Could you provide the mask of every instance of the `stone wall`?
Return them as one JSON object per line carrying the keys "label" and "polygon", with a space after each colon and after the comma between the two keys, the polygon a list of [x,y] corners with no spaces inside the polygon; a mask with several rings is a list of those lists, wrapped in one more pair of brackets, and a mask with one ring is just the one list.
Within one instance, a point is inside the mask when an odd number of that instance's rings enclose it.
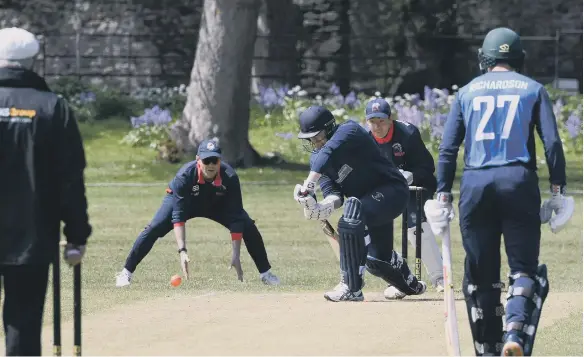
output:
{"label": "stone wall", "polygon": [[[484,34],[494,26],[510,26],[524,36],[554,36],[557,29],[582,29],[582,2],[576,0],[540,2],[525,0],[464,0],[391,0],[371,1],[337,0],[269,0],[258,20],[259,29],[254,66],[254,87],[276,83],[299,84],[311,93],[323,93],[336,81],[344,92],[353,89],[390,93],[419,91],[426,84],[441,87],[464,83],[477,74],[476,51],[481,39],[455,39],[451,37]],[[140,0],[96,1],[34,0],[20,1],[0,0],[0,26],[21,26],[43,35],[44,58],[37,64],[37,70],[51,78],[62,76],[80,76],[93,82],[111,85],[126,91],[146,86],[172,86],[188,83],[195,50],[203,0]],[[552,78],[556,69],[555,54],[559,51],[558,71],[561,77],[582,78],[582,33],[562,35],[559,48],[554,41],[526,40],[528,73],[544,80]]]}

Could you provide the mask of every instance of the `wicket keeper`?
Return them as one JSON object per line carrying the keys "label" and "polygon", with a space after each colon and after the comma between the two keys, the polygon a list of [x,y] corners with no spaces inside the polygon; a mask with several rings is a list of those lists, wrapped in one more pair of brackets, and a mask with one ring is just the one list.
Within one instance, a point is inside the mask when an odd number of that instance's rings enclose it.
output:
{"label": "wicket keeper", "polygon": [[128,286],[137,266],[149,252],[158,238],[162,238],[173,229],[177,245],[180,262],[184,277],[188,279],[188,265],[190,261],[187,253],[185,224],[188,219],[199,217],[211,219],[230,230],[232,242],[232,252],[231,267],[235,268],[239,280],[243,282],[243,273],[240,260],[241,241],[243,240],[249,253],[259,272],[261,281],[268,285],[279,285],[280,279],[270,271],[271,268],[261,234],[253,221],[243,207],[239,178],[232,167],[221,161],[221,148],[215,140],[205,140],[199,146],[196,160],[185,164],[170,183],[161,206],[150,223],[138,236],[128,256],[123,270],[117,276],[115,284],[119,287]]}
{"label": "wicket keeper", "polygon": [[64,260],[71,266],[79,265],[84,255],[87,241],[92,231],[88,216],[83,173],[86,165],[83,143],[73,112],[65,100],[50,90],[45,80],[32,70],[34,61],[40,49],[39,42],[33,34],[21,28],[5,28],[0,31],[0,287],[3,291],[3,321],[7,356],[41,356],[41,334],[44,306],[48,282],[49,266],[59,259],[60,223],[64,223],[63,231],[67,241],[64,252]]}
{"label": "wicket keeper", "polygon": [[[423,203],[432,198],[436,190],[436,179],[434,175],[435,168],[433,157],[426,147],[417,128],[412,124],[391,118],[391,108],[388,102],[380,97],[367,102],[365,113],[365,119],[370,129],[370,133],[381,149],[384,155],[394,163],[406,179],[408,185],[422,187],[427,190],[421,191]],[[439,292],[443,291],[442,257],[436,239],[430,228],[425,216],[419,218],[422,222],[422,260],[425,266],[431,283]],[[411,194],[407,204],[408,241],[415,247],[416,239],[416,223],[417,219],[416,196]],[[386,299],[402,299],[407,295],[390,285],[384,292]]]}
{"label": "wicket keeper", "polygon": [[[325,299],[335,302],[344,301],[363,301],[363,274],[366,268],[373,275],[381,278],[407,295],[419,295],[425,292],[426,284],[416,279],[403,259],[393,248],[393,220],[403,212],[408,201],[409,193],[408,186],[403,176],[393,164],[383,155],[375,142],[365,129],[352,119],[338,126],[331,111],[321,106],[311,106],[299,115],[300,131],[297,137],[306,141],[306,146],[311,148],[310,173],[302,185],[296,185],[294,189],[294,199],[303,207],[305,219],[322,220],[329,218],[333,211],[344,204],[344,211],[338,223],[340,255],[341,282],[331,291],[325,293]],[[316,201],[315,189],[318,183],[325,198],[320,202]]]}
{"label": "wicket keeper", "polygon": [[[572,216],[574,208],[573,198],[565,196],[566,178],[564,154],[549,96],[543,85],[520,73],[525,56],[519,35],[509,28],[496,28],[487,34],[478,53],[479,65],[483,73],[458,91],[451,108],[440,147],[437,180],[437,200],[426,201],[425,212],[435,234],[440,234],[454,216],[452,189],[459,147],[464,140],[464,170],[461,180],[459,203],[459,219],[465,258],[463,289],[476,355],[531,355],[542,308],[549,290],[546,265],[539,263],[541,224],[549,222],[552,232],[558,232]],[[551,198],[541,203],[537,172],[534,129],[543,141],[550,178]],[[510,271],[506,307],[501,306],[500,258],[501,234],[503,237]],[[506,325],[501,322],[504,314]]]}

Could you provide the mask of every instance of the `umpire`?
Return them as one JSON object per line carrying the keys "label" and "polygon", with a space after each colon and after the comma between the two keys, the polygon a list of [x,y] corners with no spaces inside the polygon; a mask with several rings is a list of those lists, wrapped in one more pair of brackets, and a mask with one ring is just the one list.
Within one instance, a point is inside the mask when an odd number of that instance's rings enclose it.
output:
{"label": "umpire", "polygon": [[4,293],[3,320],[6,344],[6,355],[41,355],[41,330],[45,298],[47,289],[49,265],[59,257],[60,222],[64,221],[64,233],[67,239],[64,255],[65,261],[72,266],[80,263],[84,254],[86,241],[92,232],[88,220],[84,180],[85,157],[81,137],[75,120],[66,101],[51,92],[43,78],[32,71],[34,60],[39,51],[39,44],[34,35],[20,28],[5,28],[0,30],[0,276]]}

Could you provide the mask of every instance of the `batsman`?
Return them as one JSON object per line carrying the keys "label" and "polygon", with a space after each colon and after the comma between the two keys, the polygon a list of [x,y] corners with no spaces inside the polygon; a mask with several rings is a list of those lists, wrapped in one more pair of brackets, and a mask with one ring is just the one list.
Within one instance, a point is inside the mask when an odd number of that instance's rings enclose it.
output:
{"label": "batsman", "polygon": [[[407,295],[420,295],[426,291],[426,283],[417,280],[402,257],[393,250],[393,220],[403,212],[409,196],[408,186],[402,174],[381,152],[374,140],[362,126],[350,120],[338,126],[331,111],[321,106],[312,106],[301,113],[299,120],[301,130],[297,137],[304,140],[312,153],[310,160],[310,173],[302,185],[296,185],[294,191],[294,199],[303,206],[305,219],[322,220],[329,218],[333,211],[344,204],[343,214],[338,223],[340,255],[341,281],[333,290],[325,293],[324,298],[334,302],[345,301],[363,301],[363,274],[366,269],[373,275],[381,278]],[[316,201],[315,189],[318,183],[325,198],[320,202]]]}
{"label": "batsman", "polygon": [[[479,65],[483,74],[459,90],[451,107],[440,148],[437,175],[437,198],[426,202],[425,208],[426,216],[435,234],[441,234],[454,216],[452,189],[459,147],[464,140],[464,171],[460,182],[459,221],[465,255],[463,289],[476,355],[499,355],[512,356],[531,355],[542,308],[549,290],[546,265],[539,265],[541,224],[549,222],[552,232],[557,233],[573,215],[574,198],[565,196],[566,179],[564,154],[549,96],[541,84],[520,73],[523,66],[524,53],[519,35],[509,28],[496,28],[487,34],[478,53]],[[541,203],[537,174],[534,129],[543,141],[550,179],[551,198]],[[500,257],[501,234],[503,237],[510,271],[505,309],[501,304]],[[503,314],[506,324],[503,329]]]}
{"label": "batsman", "polygon": [[[434,173],[435,169],[434,160],[424,143],[417,127],[404,121],[394,120],[391,116],[391,108],[388,102],[382,98],[377,98],[366,103],[365,118],[370,129],[370,133],[381,149],[383,154],[393,162],[404,176],[408,184],[425,188],[422,192],[422,203],[432,198],[437,185]],[[421,256],[431,283],[439,293],[443,291],[442,257],[435,237],[426,221],[426,217],[417,217],[416,196],[411,194],[407,204],[407,223],[408,229],[407,238],[412,245],[416,247],[416,223],[418,219],[422,220],[421,227],[422,247]],[[406,295],[391,285],[384,292],[386,299],[403,299]]]}

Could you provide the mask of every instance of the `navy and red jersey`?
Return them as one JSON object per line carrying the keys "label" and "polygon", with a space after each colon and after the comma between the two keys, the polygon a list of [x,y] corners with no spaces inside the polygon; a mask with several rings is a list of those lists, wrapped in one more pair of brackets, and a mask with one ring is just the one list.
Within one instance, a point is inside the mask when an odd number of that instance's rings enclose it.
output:
{"label": "navy and red jersey", "polygon": [[199,161],[192,161],[182,166],[169,184],[168,194],[173,194],[172,224],[177,225],[183,225],[190,218],[194,217],[217,218],[221,217],[227,222],[231,233],[243,233],[246,214],[243,208],[240,181],[234,169],[224,162],[220,162],[220,169],[214,181],[208,182],[203,179]]}
{"label": "navy and red jersey", "polygon": [[392,161],[401,170],[412,172],[413,176],[413,181],[412,185],[426,188],[430,192],[435,192],[437,184],[436,177],[434,176],[435,168],[434,159],[422,140],[420,133],[416,126],[406,122],[394,120],[392,125],[387,135],[383,138],[376,138],[370,130],[371,134],[380,147],[384,155]]}

